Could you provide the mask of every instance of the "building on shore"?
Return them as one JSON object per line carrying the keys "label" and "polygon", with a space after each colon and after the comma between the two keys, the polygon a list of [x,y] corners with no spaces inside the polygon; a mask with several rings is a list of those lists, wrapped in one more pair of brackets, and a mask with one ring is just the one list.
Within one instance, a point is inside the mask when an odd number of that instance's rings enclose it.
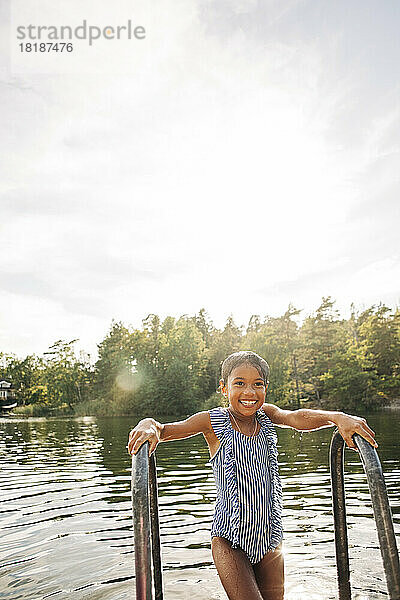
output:
{"label": "building on shore", "polygon": [[4,380],[0,380],[0,410],[8,410],[17,406],[17,403],[15,399],[15,392],[11,382]]}

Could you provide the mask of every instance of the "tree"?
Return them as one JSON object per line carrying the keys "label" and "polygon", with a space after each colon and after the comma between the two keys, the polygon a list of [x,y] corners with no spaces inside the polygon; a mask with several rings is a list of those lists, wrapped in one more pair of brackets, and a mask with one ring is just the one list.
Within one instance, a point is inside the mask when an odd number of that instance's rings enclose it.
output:
{"label": "tree", "polygon": [[207,313],[203,307],[196,316],[193,317],[193,320],[197,328],[201,334],[206,348],[210,347],[215,332],[215,328]]}
{"label": "tree", "polygon": [[[200,408],[202,398],[200,381],[203,374],[204,364],[204,353],[205,343],[201,334],[194,321],[186,316],[182,316],[176,322],[168,316],[161,326],[158,339],[158,359],[154,369],[148,369],[152,365],[147,365],[145,379],[152,378],[153,386],[146,389],[152,389],[153,396],[147,399],[146,404],[156,410],[158,414],[186,414]],[[146,395],[143,390],[140,396]]]}
{"label": "tree", "polygon": [[379,381],[379,390],[384,397],[394,397],[400,393],[400,339],[399,335],[400,323],[400,314],[398,310],[393,313],[385,304],[372,307],[361,314],[357,320],[359,344],[363,352],[363,359],[366,370],[374,370]]}
{"label": "tree", "polygon": [[121,322],[116,322],[112,321],[110,329],[104,340],[98,344],[98,360],[96,361],[94,373],[94,395],[99,398],[104,398],[109,401],[118,393],[118,378],[122,378],[132,373],[134,367],[133,350],[134,340],[129,331]]}
{"label": "tree", "polygon": [[13,355],[3,355],[2,377],[12,382],[18,404],[23,405],[32,403],[32,389],[39,385],[41,380],[41,371],[43,368],[43,361],[34,355],[27,355],[24,359],[20,359]]}
{"label": "tree", "polygon": [[88,390],[91,377],[90,367],[87,360],[81,355],[81,360],[78,360],[75,355],[75,344],[78,340],[75,339],[68,342],[61,340],[54,343],[45,354],[44,366],[41,375],[41,379],[47,390],[47,400],[49,408],[56,409],[63,411],[71,411],[76,404],[88,398]]}
{"label": "tree", "polygon": [[296,346],[297,332],[297,325],[293,318],[299,312],[290,305],[288,309],[282,317],[275,318],[266,316],[262,323],[258,315],[251,316],[247,332],[241,343],[241,349],[251,349],[266,359],[270,367],[270,382],[268,390],[268,400],[282,406],[297,406],[296,386],[293,382],[293,358]]}
{"label": "tree", "polygon": [[299,377],[301,377],[303,393],[309,398],[319,403],[324,396],[324,380],[322,376],[334,367],[336,354],[346,350],[346,328],[344,322],[339,319],[338,311],[334,307],[335,302],[329,297],[324,297],[315,314],[305,319],[300,331],[298,358],[297,364]]}
{"label": "tree", "polygon": [[239,350],[253,350],[266,359],[271,368],[268,400],[283,406],[298,408],[301,399],[308,399],[318,405],[325,404],[336,408],[356,410],[359,406],[377,407],[385,401],[398,397],[400,390],[400,310],[393,311],[384,305],[372,306],[359,314],[352,305],[350,319],[345,320],[340,317],[331,297],[324,297],[314,314],[306,317],[300,328],[296,321],[300,311],[290,305],[283,315],[276,317],[252,315],[245,331],[229,316],[223,328],[216,329],[203,307],[195,316],[183,315],[177,319],[169,315],[162,321],[157,314],[149,314],[138,329],[128,328],[121,322],[113,321],[105,337],[98,345],[98,359],[93,368],[86,354],[75,355],[75,341],[57,340],[42,357],[29,355],[22,359],[10,354],[0,353],[0,377],[12,382],[19,404],[32,414],[71,413],[74,409],[103,414],[145,414],[181,416],[212,405],[215,401],[213,395],[218,386],[222,361],[230,354]]}
{"label": "tree", "polygon": [[222,331],[214,329],[209,346],[205,351],[205,358],[206,364],[205,368],[206,378],[206,384],[204,388],[207,392],[207,397],[214,393],[217,389],[219,384],[221,365],[224,359],[230,354],[239,350],[242,337],[242,329],[235,324],[232,316],[229,316]]}

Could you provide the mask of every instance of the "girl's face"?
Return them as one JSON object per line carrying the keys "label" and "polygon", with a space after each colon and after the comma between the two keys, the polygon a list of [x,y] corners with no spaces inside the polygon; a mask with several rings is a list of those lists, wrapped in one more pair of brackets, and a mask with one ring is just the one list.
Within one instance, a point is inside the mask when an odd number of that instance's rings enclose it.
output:
{"label": "girl's face", "polygon": [[220,381],[221,390],[224,396],[228,398],[230,406],[233,412],[244,417],[252,417],[257,410],[260,409],[265,401],[267,387],[264,382],[257,369],[250,365],[244,364],[236,367],[229,375],[227,385]]}

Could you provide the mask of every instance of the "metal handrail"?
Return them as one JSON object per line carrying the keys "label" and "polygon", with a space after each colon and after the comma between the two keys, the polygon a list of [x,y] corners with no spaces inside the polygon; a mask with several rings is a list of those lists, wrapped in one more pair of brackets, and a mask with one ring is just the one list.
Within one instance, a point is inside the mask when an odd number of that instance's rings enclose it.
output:
{"label": "metal handrail", "polygon": [[[354,434],[353,438],[356,446],[359,451],[364,470],[366,474],[371,496],[374,514],[389,596],[390,600],[400,600],[400,566],[391,512],[381,465],[377,452],[369,443],[358,434]],[[351,600],[350,576],[348,546],[344,480],[344,440],[336,429],[332,437],[330,452],[330,463],[335,531],[335,541],[338,577],[339,600]]]}
{"label": "metal handrail", "polygon": [[132,455],[132,501],[134,536],[135,556],[136,600],[153,600],[153,587],[155,600],[163,600],[162,569],[159,527],[157,482],[155,457],[154,452],[149,459],[149,443],[145,442],[134,456]]}

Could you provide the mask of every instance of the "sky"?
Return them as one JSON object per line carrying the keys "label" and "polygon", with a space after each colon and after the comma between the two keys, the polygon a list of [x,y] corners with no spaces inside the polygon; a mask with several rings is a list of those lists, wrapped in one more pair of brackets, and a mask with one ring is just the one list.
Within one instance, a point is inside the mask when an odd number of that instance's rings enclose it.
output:
{"label": "sky", "polygon": [[[218,0],[92,1],[4,0],[0,5],[1,40],[0,89],[1,150],[0,313],[0,351],[20,355],[43,352],[58,339],[79,339],[79,346],[96,356],[96,345],[105,337],[113,318],[138,328],[149,313],[177,316],[197,313],[203,306],[219,328],[230,314],[243,326],[253,314],[277,316],[283,314],[290,302],[302,311],[303,318],[317,309],[323,296],[332,296],[344,317],[352,302],[360,309],[382,302],[394,308],[400,303],[399,225],[400,9],[399,1]],[[141,41],[99,41],[90,47],[81,42],[70,56],[20,54],[14,28],[21,23],[58,23],[132,21],[146,27],[146,38]]]}

